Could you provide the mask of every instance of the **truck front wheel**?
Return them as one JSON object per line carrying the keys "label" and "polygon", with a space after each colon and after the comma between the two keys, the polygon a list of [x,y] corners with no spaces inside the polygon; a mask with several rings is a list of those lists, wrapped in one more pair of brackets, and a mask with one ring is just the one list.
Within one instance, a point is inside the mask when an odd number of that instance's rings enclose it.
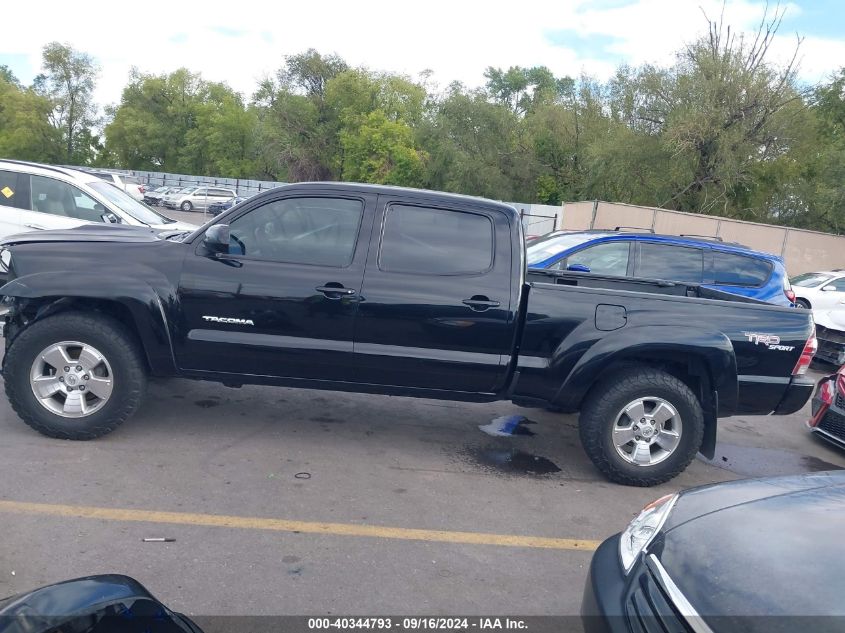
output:
{"label": "truck front wheel", "polygon": [[146,385],[146,373],[144,364],[133,336],[117,321],[104,315],[74,312],[56,314],[32,324],[16,337],[7,352],[3,371],[6,394],[14,410],[29,426],[47,436],[63,439],[86,440],[97,438],[114,430],[138,408]]}
{"label": "truck front wheel", "polygon": [[689,465],[701,445],[704,428],[703,412],[700,403],[690,388],[679,379],[663,371],[645,366],[628,368],[613,374],[595,386],[591,391],[581,411],[579,422],[579,433],[584,450],[597,468],[613,482],[635,486],[652,486],[671,480]]}

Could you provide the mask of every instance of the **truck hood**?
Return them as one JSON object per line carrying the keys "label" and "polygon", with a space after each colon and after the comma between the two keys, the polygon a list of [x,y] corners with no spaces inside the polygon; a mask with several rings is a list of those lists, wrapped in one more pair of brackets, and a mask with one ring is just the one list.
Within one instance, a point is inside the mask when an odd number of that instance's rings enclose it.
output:
{"label": "truck hood", "polygon": [[58,242],[152,242],[158,239],[158,234],[164,231],[179,230],[193,230],[197,227],[179,229],[173,224],[164,225],[160,227],[144,227],[110,224],[88,224],[69,229],[33,231],[9,236],[0,242],[0,246],[8,246],[31,243]]}

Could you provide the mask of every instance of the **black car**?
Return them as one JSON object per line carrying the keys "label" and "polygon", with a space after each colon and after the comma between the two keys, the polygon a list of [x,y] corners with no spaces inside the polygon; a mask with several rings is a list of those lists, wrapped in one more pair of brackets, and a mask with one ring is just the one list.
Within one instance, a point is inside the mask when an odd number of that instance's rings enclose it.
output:
{"label": "black car", "polygon": [[594,555],[589,571],[581,612],[586,633],[673,631],[736,633],[811,631],[845,631],[845,574],[842,563],[845,558],[845,472],[833,471],[796,476],[735,481],[695,488],[661,498],[646,507],[625,531],[603,542]]}
{"label": "black car", "polygon": [[133,578],[121,575],[96,575],[70,580],[42,587],[27,593],[0,600],[0,631],[7,633],[61,633],[66,632],[95,633],[202,633],[201,629],[186,616],[173,612],[151,595],[148,590]]}
{"label": "black car", "polygon": [[216,216],[247,199],[244,197],[236,196],[224,201],[210,204],[207,209],[210,214]]}
{"label": "black car", "polygon": [[807,423],[810,430],[818,436],[840,447],[845,448],[845,364],[837,372],[820,380],[812,404],[812,417]]}

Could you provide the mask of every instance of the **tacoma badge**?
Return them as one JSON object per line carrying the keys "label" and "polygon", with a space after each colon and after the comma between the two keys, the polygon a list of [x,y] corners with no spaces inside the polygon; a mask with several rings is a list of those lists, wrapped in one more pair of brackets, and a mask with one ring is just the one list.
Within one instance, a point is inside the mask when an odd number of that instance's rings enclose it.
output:
{"label": "tacoma badge", "polygon": [[210,316],[203,316],[202,318],[207,321],[221,323],[241,325],[247,325],[254,326],[254,322],[250,319],[243,319],[226,317]]}

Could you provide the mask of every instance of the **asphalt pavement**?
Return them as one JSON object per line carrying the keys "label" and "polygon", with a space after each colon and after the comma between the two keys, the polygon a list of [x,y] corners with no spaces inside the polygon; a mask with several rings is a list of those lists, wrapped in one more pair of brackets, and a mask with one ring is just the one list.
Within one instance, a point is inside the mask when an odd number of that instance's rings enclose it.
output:
{"label": "asphalt pavement", "polygon": [[[113,434],[88,443],[48,439],[26,427],[0,397],[0,597],[52,582],[95,573],[125,573],[138,579],[170,607],[196,616],[307,614],[458,614],[565,615],[578,613],[587,566],[596,543],[618,531],[650,500],[681,488],[747,476],[796,473],[845,467],[845,454],[811,437],[804,427],[807,411],[788,417],[739,417],[720,421],[718,456],[710,463],[698,459],[674,482],[648,489],[622,487],[605,481],[579,447],[575,416],[520,409],[508,403],[470,404],[253,386],[233,389],[210,383],[176,380],[152,382],[140,411]],[[499,415],[525,415],[517,435],[493,438],[478,429]],[[149,537],[176,539],[172,542],[142,542]]]}

